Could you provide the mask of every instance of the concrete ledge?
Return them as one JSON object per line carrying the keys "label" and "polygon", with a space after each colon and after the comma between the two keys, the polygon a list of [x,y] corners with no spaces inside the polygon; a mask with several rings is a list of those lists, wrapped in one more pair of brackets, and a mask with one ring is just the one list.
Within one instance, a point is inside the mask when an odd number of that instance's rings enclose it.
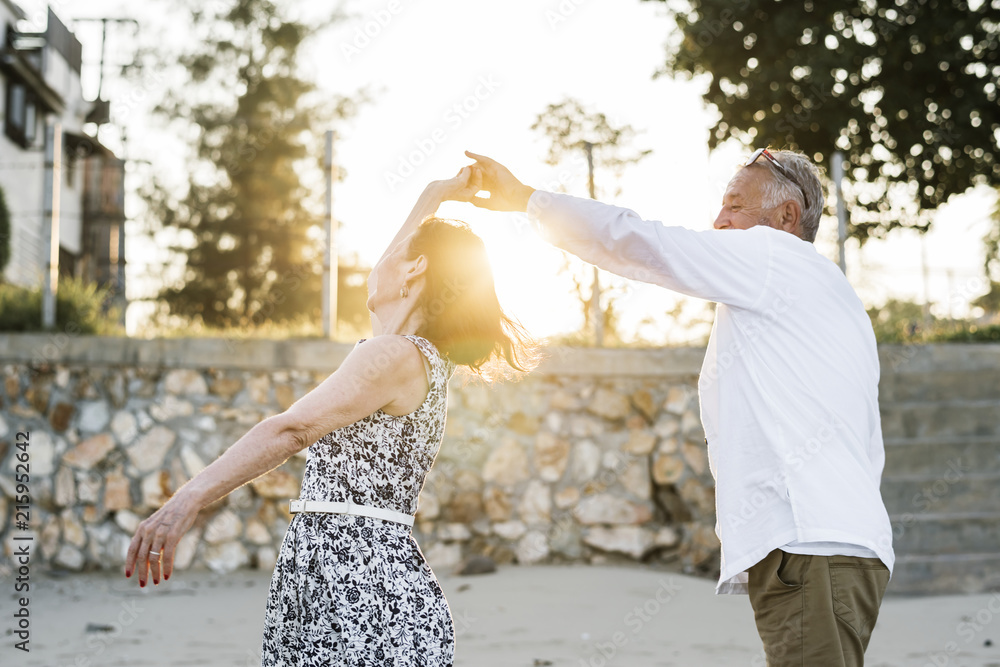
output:
{"label": "concrete ledge", "polygon": [[[26,334],[0,334],[0,362],[67,363],[177,367],[212,367],[216,368],[333,370],[340,365],[354,344],[313,339],[264,340],[260,339],[209,338],[143,339],[75,335],[30,333]],[[672,377],[697,375],[700,370],[705,348],[613,348],[609,349],[551,347],[543,349],[544,359],[535,373],[550,375],[621,376],[657,376]],[[955,343],[920,345],[884,345],[879,348],[882,376],[943,371],[1000,372],[1000,343]]]}
{"label": "concrete ledge", "polygon": [[[57,364],[114,365],[198,368],[238,368],[252,370],[296,369],[330,371],[337,368],[352,348],[354,344],[314,339],[295,339],[277,340],[214,338],[138,339],[134,338],[32,333],[28,334],[0,334],[0,362],[30,363],[34,365]],[[535,374],[621,377],[626,376],[676,377],[698,375],[704,354],[704,348],[595,349],[591,348],[550,347],[544,349],[542,361]]]}
{"label": "concrete ledge", "polygon": [[925,373],[943,370],[957,371],[1000,372],[1000,343],[939,343],[920,345],[879,345],[879,353],[882,375],[893,374]]}

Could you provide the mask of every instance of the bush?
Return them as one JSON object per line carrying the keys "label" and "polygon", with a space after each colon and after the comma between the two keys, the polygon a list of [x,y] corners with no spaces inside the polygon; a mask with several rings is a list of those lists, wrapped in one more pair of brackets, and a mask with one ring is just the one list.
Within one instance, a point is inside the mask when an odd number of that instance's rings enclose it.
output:
{"label": "bush", "polygon": [[[111,287],[99,288],[93,283],[87,283],[77,278],[60,278],[56,302],[56,330],[81,334],[110,335],[125,335],[119,324],[120,307],[105,308],[105,304],[110,301],[112,294]],[[13,332],[42,332],[42,286],[27,288],[10,284],[0,284],[0,331]]]}
{"label": "bush", "polygon": [[960,322],[963,326],[951,331],[934,332],[927,338],[927,342],[1000,342],[1000,325],[996,325],[978,326],[975,324]]}

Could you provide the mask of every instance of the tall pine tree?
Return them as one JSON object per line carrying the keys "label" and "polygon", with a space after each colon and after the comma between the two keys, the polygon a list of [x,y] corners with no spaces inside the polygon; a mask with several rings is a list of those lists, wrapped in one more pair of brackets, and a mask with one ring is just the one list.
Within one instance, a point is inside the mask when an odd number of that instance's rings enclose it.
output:
{"label": "tall pine tree", "polygon": [[[192,141],[186,191],[179,196],[159,183],[145,192],[151,218],[160,226],[183,231],[169,249],[184,260],[183,278],[162,288],[158,297],[170,316],[215,327],[250,327],[265,321],[282,322],[308,317],[320,320],[322,253],[318,191],[303,186],[303,177],[311,171],[317,176],[324,131],[334,120],[351,116],[361,98],[342,97],[327,105],[317,101],[315,84],[302,75],[298,60],[303,43],[320,29],[283,17],[277,3],[266,0],[233,0],[191,10],[191,33],[184,42],[191,50],[170,57],[183,69],[182,82],[168,91],[156,111]],[[342,268],[339,284],[364,291],[364,280],[350,280],[347,274],[367,272],[349,265]],[[345,307],[358,306],[358,295],[341,295]]]}

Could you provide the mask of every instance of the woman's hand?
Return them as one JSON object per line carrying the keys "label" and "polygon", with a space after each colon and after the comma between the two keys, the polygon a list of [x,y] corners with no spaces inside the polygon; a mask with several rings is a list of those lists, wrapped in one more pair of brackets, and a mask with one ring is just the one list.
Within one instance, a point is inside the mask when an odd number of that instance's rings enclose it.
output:
{"label": "woman's hand", "polygon": [[[192,526],[201,508],[192,503],[184,493],[180,492],[172,497],[159,509],[140,523],[128,549],[125,566],[126,577],[130,577],[133,571],[137,572],[141,587],[146,585],[148,571],[152,571],[153,584],[158,584],[161,574],[166,581],[172,572],[176,549],[181,538]],[[150,556],[150,551],[160,552],[160,556]]]}
{"label": "woman's hand", "polygon": [[482,188],[482,174],[477,165],[469,165],[461,169],[453,178],[432,183],[431,185],[438,193],[442,201],[448,200],[470,202]]}

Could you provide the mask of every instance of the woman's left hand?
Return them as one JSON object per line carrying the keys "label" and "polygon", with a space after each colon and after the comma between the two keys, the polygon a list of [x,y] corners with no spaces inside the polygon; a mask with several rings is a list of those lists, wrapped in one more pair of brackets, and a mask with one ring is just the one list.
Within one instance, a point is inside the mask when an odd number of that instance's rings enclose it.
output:
{"label": "woman's left hand", "polygon": [[[128,549],[125,566],[126,577],[130,577],[133,571],[137,572],[141,587],[145,585],[148,573],[151,569],[153,583],[158,585],[161,574],[164,580],[168,579],[172,571],[177,546],[181,538],[192,526],[201,508],[191,501],[180,491],[168,500],[164,505],[140,523]],[[159,552],[159,558],[155,555],[150,556],[150,551]]]}
{"label": "woman's left hand", "polygon": [[462,168],[453,178],[434,182],[434,186],[440,191],[442,201],[452,200],[469,202],[481,190],[482,182],[482,174],[476,165],[471,165]]}

